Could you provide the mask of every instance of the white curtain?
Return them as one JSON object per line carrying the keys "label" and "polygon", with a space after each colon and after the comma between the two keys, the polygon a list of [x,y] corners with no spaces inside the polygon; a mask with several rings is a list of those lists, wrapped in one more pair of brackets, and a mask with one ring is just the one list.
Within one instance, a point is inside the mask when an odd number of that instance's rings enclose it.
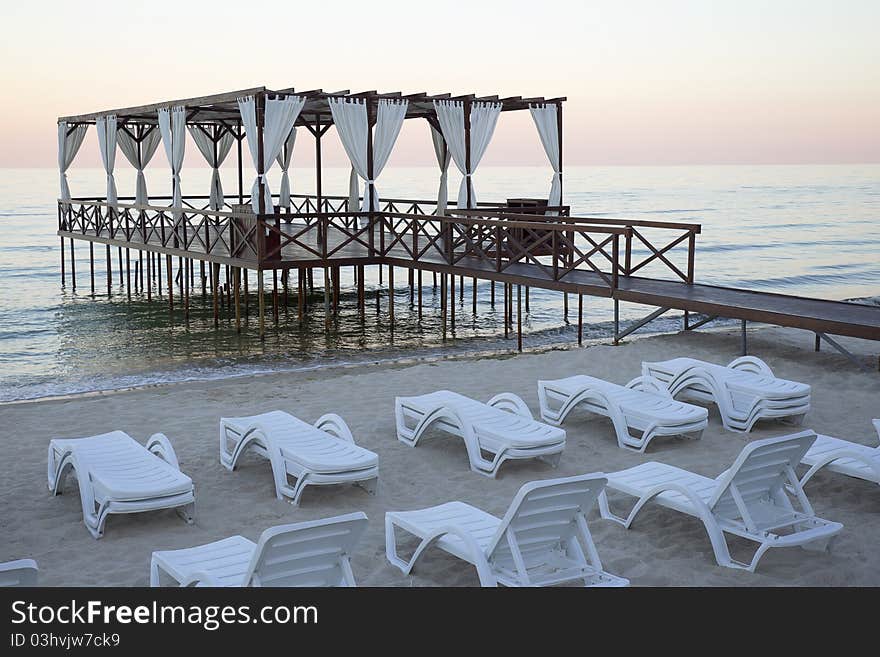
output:
{"label": "white curtain", "polygon": [[182,205],[182,196],[180,186],[180,173],[184,157],[185,149],[186,119],[186,108],[182,106],[158,109],[158,121],[165,153],[171,167],[173,188],[171,206],[179,211],[172,213],[176,222],[179,218]]}
{"label": "white curtain", "polygon": [[70,201],[71,197],[67,176],[67,171],[81,146],[87,130],[87,125],[83,124],[78,124],[69,130],[67,122],[60,122],[58,125],[58,164],[60,175],[60,184],[61,200],[65,202]]}
{"label": "white curtain", "polygon": [[444,216],[446,212],[448,197],[448,170],[451,159],[450,152],[446,145],[443,135],[431,125],[431,135],[435,154],[441,172],[438,190],[436,216]]}
{"label": "white curtain", "polygon": [[[219,168],[223,164],[231,149],[234,138],[228,129],[213,127],[215,132],[213,137],[204,129],[200,126],[189,126],[189,132],[201,154],[212,168],[212,175],[210,189],[209,207],[213,210],[218,211],[222,210],[225,202]],[[222,133],[218,135],[220,129]]]}
{"label": "white curtain", "polygon": [[276,160],[281,168],[282,174],[279,195],[279,206],[288,210],[291,205],[291,191],[289,175],[288,171],[290,166],[291,161],[296,138],[296,127],[293,127],[290,132],[281,151],[277,156]]}
{"label": "white curtain", "polygon": [[373,141],[373,179],[366,182],[364,189],[364,206],[363,210],[367,210],[367,200],[369,196],[369,186],[372,185],[373,190],[371,211],[378,211],[380,206],[379,201],[379,196],[375,183],[387,163],[397,139],[407,112],[408,100],[392,99],[380,99],[378,103],[377,116]]}
{"label": "white curtain", "polygon": [[106,184],[106,203],[113,205],[117,203],[117,191],[113,173],[114,171],[117,140],[116,135],[117,131],[116,126],[117,121],[115,115],[108,115],[110,116],[101,117],[96,120],[96,126],[102,162],[107,177]]}
{"label": "white curtain", "polygon": [[119,147],[128,161],[137,171],[135,204],[140,205],[148,205],[149,203],[144,170],[151,160],[156,151],[161,140],[161,132],[155,128],[149,129],[142,135],[139,152],[138,141],[123,127],[118,127],[117,132],[117,138]]}
{"label": "white curtain", "polygon": [[[549,206],[561,206],[561,172],[559,159],[560,149],[559,136],[557,118],[558,106],[554,104],[531,104],[529,108],[540,137],[544,149],[553,170],[553,174],[548,201]],[[557,215],[558,211],[550,211],[546,214]]]}
{"label": "white curtain", "polygon": [[358,176],[368,182],[367,153],[367,134],[368,126],[367,122],[366,103],[365,99],[333,98],[328,99],[334,123],[345,151],[352,165],[349,180],[349,193],[348,208],[350,212],[358,211],[359,203]]}
{"label": "white curtain", "polygon": [[[269,170],[277,157],[304,105],[305,98],[297,96],[280,96],[274,99],[267,98],[264,115],[263,140],[263,175],[258,174],[253,186],[251,199],[254,212],[259,213],[259,187],[262,182],[264,207],[267,212],[272,212],[273,206],[271,192],[265,175]],[[259,172],[259,149],[255,98],[251,96],[238,98],[238,106],[247,137],[248,145],[255,167]]]}
{"label": "white curtain", "polygon": [[[457,167],[463,176],[457,202],[459,208],[476,207],[477,200],[472,181],[472,175],[476,170],[492,137],[502,107],[500,103],[472,103],[470,114],[470,172],[466,167],[466,155],[464,113],[464,103],[460,101],[434,101],[435,110],[448,148]],[[466,204],[470,188],[470,205]]]}

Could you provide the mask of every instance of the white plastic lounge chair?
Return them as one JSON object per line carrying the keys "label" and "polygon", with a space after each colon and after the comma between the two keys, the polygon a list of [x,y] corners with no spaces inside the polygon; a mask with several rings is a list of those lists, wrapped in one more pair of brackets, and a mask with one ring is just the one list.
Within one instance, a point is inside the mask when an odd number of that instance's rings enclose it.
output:
{"label": "white plastic lounge chair", "polygon": [[[606,494],[602,494],[599,501],[602,517],[613,520],[628,528],[646,503],[653,500],[664,506],[699,518],[707,530],[717,563],[722,566],[754,571],[761,557],[769,548],[797,546],[819,550],[830,547],[830,539],[842,529],[842,524],[824,520],[816,516],[797,479],[794,469],[815,439],[814,432],[806,431],[791,435],[755,441],[745,446],[730,469],[713,479],[663,463],[648,462],[623,471],[608,474],[608,489],[639,498],[626,519],[615,515],[610,511]],[[731,558],[723,532],[755,541],[760,544],[750,563],[742,563]],[[786,491],[786,481],[799,503],[800,511],[795,510]]]}
{"label": "white plastic lounge chair", "polygon": [[274,527],[265,530],[256,544],[240,535],[192,548],[153,552],[150,570],[150,582],[153,587],[160,586],[160,569],[182,586],[241,587],[247,586],[280,587],[356,586],[349,559],[352,552],[367,526],[367,516],[363,513],[358,512],[335,517]]}
{"label": "white plastic lounge chair", "polygon": [[[620,447],[644,452],[651,440],[657,436],[681,435],[698,439],[708,424],[708,411],[704,408],[673,400],[669,392],[658,382],[648,377],[638,377],[623,386],[586,375],[577,375],[562,379],[549,381],[543,380],[538,381],[538,392],[542,420],[556,426],[560,425],[575,406],[582,404],[587,410],[610,418],[614,427]],[[641,433],[638,437],[630,434],[630,427]]]}
{"label": "white plastic lounge chair", "polygon": [[4,563],[0,563],[0,587],[32,587],[37,585],[38,571],[37,563],[31,559],[22,559]]}
{"label": "white plastic lounge chair", "polygon": [[[394,400],[398,440],[414,448],[427,428],[436,424],[437,428],[464,439],[472,471],[494,478],[502,462],[512,459],[540,458],[555,468],[565,445],[565,431],[536,421],[521,398],[511,393],[500,393],[484,404],[454,392],[443,390],[419,396],[399,397]],[[492,455],[491,460],[484,458],[484,452]]]}
{"label": "white plastic lounge chair", "polygon": [[[586,514],[595,503],[606,482],[604,475],[599,473],[528,483],[522,486],[502,520],[460,500],[425,509],[400,512],[386,512],[386,558],[406,575],[410,573],[419,558],[432,544],[476,566],[481,586],[539,586],[581,580],[588,586],[627,586],[629,581],[604,571],[586,521]],[[410,561],[405,561],[397,554],[397,537],[394,531],[399,528],[421,540]]]}
{"label": "white plastic lounge chair", "polygon": [[[353,483],[362,487],[370,493],[374,493],[378,472],[378,457],[375,453],[356,445],[350,430],[342,418],[334,414],[324,415],[312,426],[288,413],[281,411],[272,411],[261,415],[220,419],[220,461],[230,472],[234,470],[241,455],[249,447],[270,461],[275,482],[276,496],[280,501],[287,497],[297,506],[305,486]],[[294,486],[290,484],[289,476],[295,478]]]}
{"label": "white plastic lounge chair", "polygon": [[175,453],[167,437],[160,433],[154,434],[145,447],[120,430],[108,433],[90,437],[69,439],[51,439],[48,450],[48,488],[55,495],[60,494],[65,475],[72,469],[76,472],[85,526],[95,539],[102,537],[108,514],[134,513],[174,507],[187,523],[192,523],[194,510],[194,487],[191,479],[180,471]]}
{"label": "white plastic lounge chair", "polygon": [[[825,467],[832,471],[868,481],[880,484],[880,445],[872,447],[824,435],[818,435],[816,441],[800,462],[804,465],[809,466],[809,470],[804,474],[800,481],[802,487],[816,472]],[[874,419],[873,424],[880,437],[880,419]]]}
{"label": "white plastic lounge chair", "polygon": [[717,404],[724,427],[732,431],[749,432],[757,421],[763,419],[788,419],[792,424],[799,425],[810,408],[811,389],[809,385],[775,377],[767,364],[757,357],[745,356],[732,361],[727,367],[690,358],[677,358],[660,362],[642,362],[642,375],[656,378],[665,385],[673,397]]}

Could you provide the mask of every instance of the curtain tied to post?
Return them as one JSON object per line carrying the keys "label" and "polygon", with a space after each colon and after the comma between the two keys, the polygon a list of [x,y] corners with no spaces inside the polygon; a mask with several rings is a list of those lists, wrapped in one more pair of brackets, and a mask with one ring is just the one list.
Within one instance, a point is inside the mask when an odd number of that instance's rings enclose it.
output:
{"label": "curtain tied to post", "polygon": [[[366,99],[330,98],[329,103],[334,122],[341,141],[352,166],[349,179],[349,198],[348,203],[349,213],[358,207],[358,176],[365,181],[361,211],[378,211],[380,207],[379,196],[375,183],[387,163],[397,139],[408,108],[408,101],[400,99],[382,99],[378,100],[376,123],[373,138],[372,180],[370,176],[367,151],[369,128],[367,118]],[[370,190],[372,188],[372,205],[369,204]]]}
{"label": "curtain tied to post", "polygon": [[232,133],[224,126],[213,126],[210,133],[203,127],[198,125],[189,127],[190,134],[198,149],[212,169],[212,175],[210,187],[209,208],[215,211],[219,211],[223,209],[225,201],[219,169],[230,152],[234,139]]}
{"label": "curtain tied to post", "polygon": [[116,148],[117,144],[117,120],[115,115],[109,115],[96,119],[96,126],[102,163],[106,174],[106,203],[113,205],[117,204],[118,200],[114,174]]}
{"label": "curtain tied to post", "polygon": [[117,141],[120,149],[127,160],[137,171],[135,204],[148,206],[149,202],[144,170],[151,160],[155,153],[161,140],[160,131],[155,127],[149,127],[137,137],[133,136],[124,125],[117,127]]}
{"label": "curtain tied to post", "polygon": [[[266,212],[273,212],[272,196],[266,176],[288,138],[305,103],[305,98],[298,96],[279,96],[272,98],[266,97],[263,126],[263,150],[262,167],[260,165],[256,104],[254,95],[238,98],[238,105],[253,162],[258,174],[252,187],[251,200],[252,209],[256,213],[260,213],[260,188],[262,184],[263,194],[262,201]],[[261,167],[264,173],[259,173]]]}
{"label": "curtain tied to post", "polygon": [[69,202],[71,198],[67,175],[67,171],[81,146],[87,130],[87,124],[77,124],[70,128],[67,123],[62,121],[58,123],[58,163],[60,178],[60,197],[63,202]]}
{"label": "curtain tied to post", "polygon": [[[559,159],[560,149],[558,115],[559,107],[554,104],[531,104],[529,108],[540,137],[541,142],[552,168],[553,173],[548,201],[549,206],[560,206],[562,201],[561,196],[561,182],[562,176]],[[547,215],[558,215],[558,211],[547,211]]]}
{"label": "curtain tied to post", "polygon": [[279,206],[286,209],[291,208],[291,188],[289,174],[289,170],[296,138],[296,126],[292,127],[288,136],[284,143],[283,147],[276,158],[282,172],[279,194]]}
{"label": "curtain tied to post", "polygon": [[186,117],[186,108],[182,106],[176,106],[171,108],[163,108],[158,110],[158,122],[164,149],[172,171],[172,208],[174,208],[172,215],[176,224],[182,215],[182,196],[180,186],[180,173],[184,157],[185,149]]}
{"label": "curtain tied to post", "polygon": [[469,116],[470,128],[470,168],[467,167],[467,150],[464,119],[464,101],[452,101],[434,100],[434,106],[442,134],[456,167],[462,175],[462,181],[459,190],[457,204],[459,208],[476,208],[477,200],[472,180],[473,175],[481,160],[492,137],[502,105],[498,103],[472,102]]}

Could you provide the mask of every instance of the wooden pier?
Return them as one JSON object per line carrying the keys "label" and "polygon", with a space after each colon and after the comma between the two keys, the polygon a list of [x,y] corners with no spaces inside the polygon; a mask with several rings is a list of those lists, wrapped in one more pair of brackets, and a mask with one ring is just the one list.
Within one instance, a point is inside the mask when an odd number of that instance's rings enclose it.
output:
{"label": "wooden pier", "polygon": [[[360,312],[364,313],[366,268],[377,268],[379,284],[394,289],[396,269],[406,269],[411,300],[421,318],[423,273],[439,278],[442,337],[455,325],[456,287],[460,303],[470,283],[474,315],[477,311],[476,282],[491,281],[491,302],[500,283],[505,337],[514,332],[521,351],[523,304],[527,313],[531,287],[562,293],[564,320],[569,320],[569,295],[576,295],[578,340],[582,342],[584,297],[608,299],[614,321],[614,343],[670,310],[684,311],[684,330],[693,330],[718,317],[741,320],[743,353],[747,352],[746,322],[761,322],[813,331],[817,350],[823,340],[864,368],[832,335],[880,341],[880,307],[698,284],[694,269],[699,224],[572,216],[562,199],[562,98],[489,97],[365,92],[273,91],[261,88],[60,118],[58,128],[62,191],[58,206],[62,281],[77,285],[73,240],[89,242],[89,287],[93,295],[101,284],[94,275],[96,257],[106,259],[108,296],[116,273],[130,300],[132,293],[166,297],[171,311],[177,305],[187,315],[193,290],[211,291],[215,325],[224,306],[239,330],[249,310],[249,272],[255,272],[260,337],[266,333],[267,295],[277,324],[279,305],[295,297],[300,319],[314,286],[314,270],[323,271],[323,305],[328,329],[338,307],[341,267],[353,267]],[[478,203],[471,178],[502,111],[530,111],[554,173],[548,199],[512,199],[496,203]],[[427,121],[442,175],[437,201],[379,198],[375,184],[404,118]],[[314,195],[269,194],[265,174],[277,159],[286,174],[297,128],[308,130],[315,142],[316,186]],[[65,173],[90,125],[96,125],[107,178],[105,197],[71,197]],[[322,182],[322,137],[335,125],[353,165],[348,197],[325,195]],[[179,182],[187,128],[213,170],[211,196],[182,195]],[[160,131],[171,169],[173,196],[147,196],[142,172],[157,147]],[[126,159],[139,171],[138,197],[117,197],[113,173],[117,137],[123,142]],[[220,191],[220,165],[234,145],[237,156],[237,191],[229,198]],[[446,173],[452,160],[464,175],[457,202],[446,203]],[[643,319],[620,327],[619,302],[647,305],[652,309]],[[244,193],[243,144],[247,142],[257,175],[250,194]],[[394,322],[394,295],[387,294],[389,321]]]}

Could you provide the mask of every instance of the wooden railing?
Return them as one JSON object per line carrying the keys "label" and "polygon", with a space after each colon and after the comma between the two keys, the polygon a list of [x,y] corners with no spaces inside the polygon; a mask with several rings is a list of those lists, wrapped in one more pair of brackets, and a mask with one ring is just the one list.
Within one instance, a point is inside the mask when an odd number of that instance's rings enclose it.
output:
{"label": "wooden railing", "polygon": [[[435,216],[436,205],[431,201],[387,199],[381,212],[314,211],[316,200],[310,196],[297,196],[300,208],[308,211],[259,215],[196,208],[206,197],[187,197],[183,209],[120,202],[111,207],[101,199],[76,199],[68,203],[59,202],[59,232],[154,246],[251,262],[255,266],[272,267],[280,258],[309,260],[352,259],[399,259],[419,263],[460,267],[473,272],[518,274],[559,282],[590,281],[616,290],[619,276],[643,275],[647,267],[659,268],[693,284],[695,239],[701,226],[694,224],[567,216],[568,207],[554,208],[560,216],[515,213],[489,203],[474,210],[449,209],[449,216]],[[322,197],[321,206],[329,209],[348,205],[345,197]],[[680,262],[685,242],[687,246],[685,263]],[[530,265],[528,271],[516,265]]]}

